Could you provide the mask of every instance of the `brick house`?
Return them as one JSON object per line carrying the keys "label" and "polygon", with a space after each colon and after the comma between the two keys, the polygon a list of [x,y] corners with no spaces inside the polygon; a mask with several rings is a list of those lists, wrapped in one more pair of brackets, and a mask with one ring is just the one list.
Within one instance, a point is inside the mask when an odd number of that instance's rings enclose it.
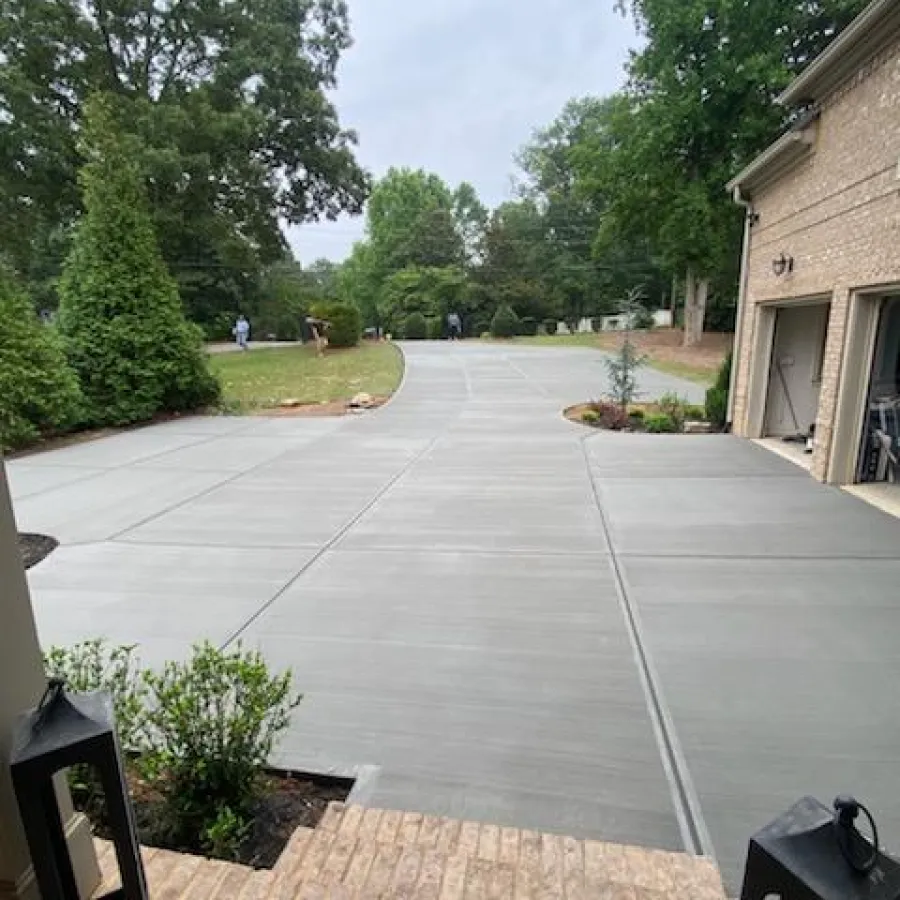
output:
{"label": "brick house", "polygon": [[895,479],[894,466],[900,446],[900,97],[900,1],[876,0],[793,82],[778,101],[797,113],[794,127],[727,185],[735,200],[748,209],[730,410],[735,434],[772,440],[802,456],[808,439],[810,472],[818,479],[836,484]]}

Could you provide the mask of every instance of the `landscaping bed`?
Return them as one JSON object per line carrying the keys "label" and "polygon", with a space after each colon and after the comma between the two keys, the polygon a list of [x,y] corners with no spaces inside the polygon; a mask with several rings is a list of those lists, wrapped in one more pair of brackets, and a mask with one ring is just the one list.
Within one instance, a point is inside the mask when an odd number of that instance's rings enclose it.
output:
{"label": "landscaping bed", "polygon": [[[165,820],[165,800],[151,784],[135,776],[129,778],[139,838],[142,845],[222,859],[256,868],[270,868],[274,866],[291,836],[300,827],[315,828],[331,801],[345,801],[352,788],[353,780],[271,770],[262,777],[258,799],[251,810],[247,832],[241,841],[224,852],[214,852],[217,848],[196,841],[171,839],[162,824]],[[91,796],[75,787],[72,792],[76,809],[87,814],[98,838],[113,839],[102,805],[91,802]]]}
{"label": "landscaping bed", "polygon": [[45,535],[30,533],[18,533],[18,545],[23,561],[25,569],[29,569],[43,560],[54,550],[58,547],[58,542],[55,538]]}
{"label": "landscaping bed", "polygon": [[706,434],[718,431],[708,421],[703,407],[692,405],[672,395],[668,395],[655,402],[632,403],[625,407],[609,401],[592,401],[571,406],[564,410],[565,417],[572,422],[599,430],[639,433]]}

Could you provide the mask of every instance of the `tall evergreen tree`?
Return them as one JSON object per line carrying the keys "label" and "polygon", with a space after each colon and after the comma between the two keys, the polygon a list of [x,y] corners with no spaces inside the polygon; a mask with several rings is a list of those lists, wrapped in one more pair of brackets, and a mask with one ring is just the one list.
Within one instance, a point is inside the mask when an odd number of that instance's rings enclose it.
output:
{"label": "tall evergreen tree", "polygon": [[88,403],[89,418],[95,423],[120,425],[146,419],[161,411],[182,411],[200,407],[217,399],[218,385],[207,369],[200,329],[186,321],[175,283],[163,262],[148,209],[147,198],[132,139],[117,130],[108,99],[97,95],[87,105],[81,149],[87,161],[79,174],[85,212],[78,224],[60,282],[60,326],[71,362],[78,375]]}

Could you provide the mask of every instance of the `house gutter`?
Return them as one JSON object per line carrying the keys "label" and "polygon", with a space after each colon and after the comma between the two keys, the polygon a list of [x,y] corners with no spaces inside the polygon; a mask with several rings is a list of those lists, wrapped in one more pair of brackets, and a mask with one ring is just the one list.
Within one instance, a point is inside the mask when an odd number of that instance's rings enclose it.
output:
{"label": "house gutter", "polygon": [[745,211],[745,219],[739,289],[732,357],[726,417],[726,427],[729,432],[733,430],[733,424],[737,375],[744,329],[744,316],[749,286],[749,262],[752,227],[755,216],[752,203],[743,197],[739,183],[732,187],[732,197],[735,203],[743,207]]}

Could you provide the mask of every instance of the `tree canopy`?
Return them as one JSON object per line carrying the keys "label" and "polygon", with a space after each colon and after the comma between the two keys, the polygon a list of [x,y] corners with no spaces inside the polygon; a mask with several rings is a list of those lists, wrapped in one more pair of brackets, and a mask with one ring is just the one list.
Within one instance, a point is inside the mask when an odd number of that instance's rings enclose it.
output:
{"label": "tree canopy", "polygon": [[[148,188],[150,208],[165,258],[178,279],[189,313],[202,320],[211,307],[227,306],[263,264],[279,259],[285,248],[279,221],[295,223],[362,210],[369,181],[353,157],[354,133],[342,127],[326,92],[335,86],[337,60],[350,43],[347,9],[343,0],[257,0],[251,4],[216,0],[24,0],[0,6],[0,109],[0,240],[21,271],[40,269],[34,258],[47,255],[49,236],[69,227],[82,207],[75,176],[82,161],[76,139],[88,97],[98,91],[110,95],[110,113],[120,127],[139,138],[135,147]],[[45,266],[55,267],[66,250],[63,245]]]}

